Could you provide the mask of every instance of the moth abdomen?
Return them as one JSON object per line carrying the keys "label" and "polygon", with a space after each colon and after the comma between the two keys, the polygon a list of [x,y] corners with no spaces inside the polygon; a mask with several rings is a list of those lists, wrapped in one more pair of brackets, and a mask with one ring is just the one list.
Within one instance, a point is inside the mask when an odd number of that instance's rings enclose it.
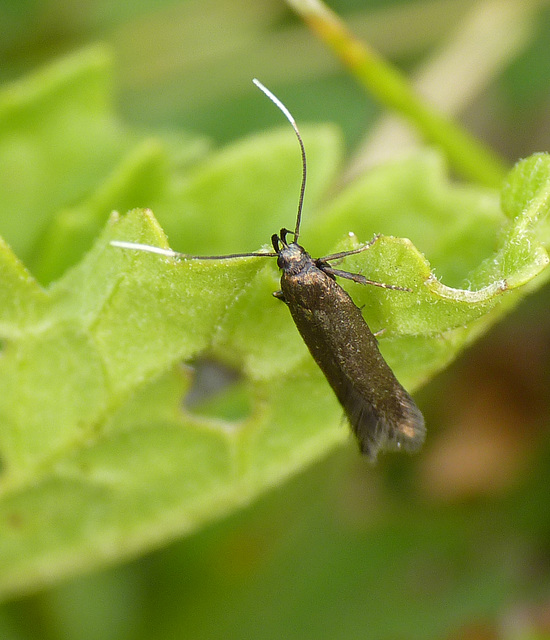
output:
{"label": "moth abdomen", "polygon": [[324,263],[312,259],[299,245],[292,244],[280,250],[279,263],[282,267],[281,286],[283,298],[305,343],[339,400],[358,440],[361,451],[374,459],[379,450],[387,449],[413,452],[421,446],[425,435],[424,419],[410,396],[400,384],[380,353],[377,341],[364,319],[361,311],[342,287],[318,266]]}

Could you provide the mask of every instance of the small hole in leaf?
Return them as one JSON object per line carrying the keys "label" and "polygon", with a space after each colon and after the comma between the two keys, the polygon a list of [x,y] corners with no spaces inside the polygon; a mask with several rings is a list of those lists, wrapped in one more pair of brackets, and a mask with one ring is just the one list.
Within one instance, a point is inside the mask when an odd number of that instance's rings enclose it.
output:
{"label": "small hole in leaf", "polygon": [[193,382],[183,402],[186,409],[191,412],[199,415],[231,421],[241,421],[251,414],[251,401],[249,389],[244,378],[240,372],[214,359],[202,358],[190,363],[193,370]]}

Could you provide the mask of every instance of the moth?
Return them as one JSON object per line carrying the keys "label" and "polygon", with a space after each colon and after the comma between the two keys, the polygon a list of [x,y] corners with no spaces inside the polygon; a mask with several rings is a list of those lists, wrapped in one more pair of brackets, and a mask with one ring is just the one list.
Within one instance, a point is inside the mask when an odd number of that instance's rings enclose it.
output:
{"label": "moth", "polygon": [[302,162],[302,177],[296,222],[294,231],[283,228],[271,238],[273,252],[240,253],[221,256],[195,256],[152,246],[121,241],[111,241],[112,246],[150,252],[182,259],[230,259],[244,257],[276,257],[281,274],[281,290],[272,294],[287,305],[296,326],[312,356],[322,371],[342,406],[362,452],[374,460],[380,450],[402,450],[413,453],[421,447],[425,437],[424,418],[411,397],[399,382],[379,351],[377,339],[364,320],[362,313],[345,290],[336,281],[337,277],[399,291],[410,291],[406,288],[372,281],[360,274],[347,272],[334,268],[331,263],[367,250],[378,238],[354,250],[346,251],[315,259],[298,243],[307,176],[307,163],[304,143],[294,118],[284,104],[261,83],[254,78],[254,83],[283,113],[293,128],[300,147]]}

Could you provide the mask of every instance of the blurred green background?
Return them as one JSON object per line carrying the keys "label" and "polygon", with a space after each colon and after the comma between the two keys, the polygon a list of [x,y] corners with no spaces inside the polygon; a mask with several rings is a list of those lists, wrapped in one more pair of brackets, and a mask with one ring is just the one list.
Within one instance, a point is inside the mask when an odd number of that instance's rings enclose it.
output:
{"label": "blurred green background", "polygon": [[[358,455],[354,441],[241,512],[192,536],[127,564],[84,576],[0,607],[0,639],[107,640],[242,638],[550,638],[550,455],[549,424],[550,336],[547,293],[543,291],[529,300],[417,396],[429,426],[427,445],[417,457],[386,456],[374,468]],[[250,79],[256,75],[290,106],[299,123],[334,121],[345,133],[352,170],[358,153],[371,164],[412,144],[280,0],[216,0],[108,2],[104,0],[0,0],[0,80],[8,82],[59,56],[95,42],[107,42],[115,53],[116,77],[114,90],[121,119],[144,131],[187,130],[218,146],[251,132],[281,125],[281,115],[269,105],[261,107]],[[550,13],[549,2],[433,0],[334,0],[329,5],[343,16],[352,29],[417,81],[427,95],[513,164],[518,158],[550,148]]]}

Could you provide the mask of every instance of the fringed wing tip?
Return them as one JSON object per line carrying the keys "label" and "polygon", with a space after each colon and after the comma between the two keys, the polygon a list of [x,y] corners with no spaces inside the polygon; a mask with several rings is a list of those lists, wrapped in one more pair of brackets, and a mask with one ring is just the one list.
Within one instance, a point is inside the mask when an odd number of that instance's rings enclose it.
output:
{"label": "fringed wing tip", "polygon": [[401,404],[400,420],[392,421],[377,415],[372,406],[362,405],[361,410],[348,416],[353,430],[357,437],[361,452],[374,462],[380,451],[403,451],[409,453],[414,453],[420,449],[425,439],[426,431],[424,419],[422,414],[408,394],[400,398]]}

